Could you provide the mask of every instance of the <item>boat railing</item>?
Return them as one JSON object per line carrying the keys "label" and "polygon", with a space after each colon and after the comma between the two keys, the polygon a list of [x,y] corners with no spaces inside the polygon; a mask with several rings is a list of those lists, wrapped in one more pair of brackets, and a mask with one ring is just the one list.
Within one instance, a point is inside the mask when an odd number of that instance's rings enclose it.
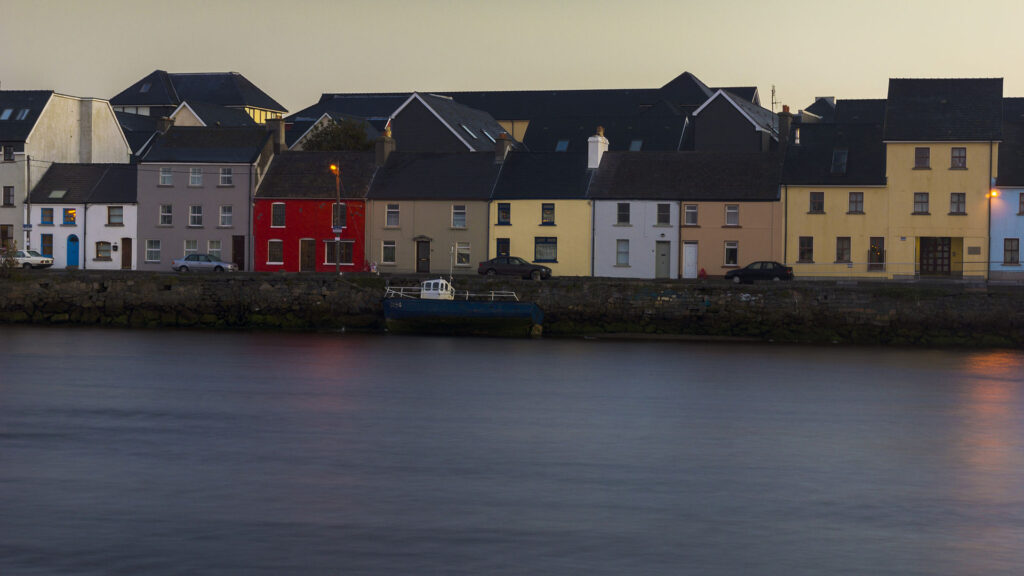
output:
{"label": "boat railing", "polygon": [[421,294],[421,287],[394,287],[388,286],[386,289],[385,298],[414,298],[419,299]]}
{"label": "boat railing", "polygon": [[[474,293],[464,290],[454,290],[454,300],[496,301],[505,301],[512,300],[518,302],[519,300],[517,294],[513,291],[491,291],[484,293]],[[406,287],[400,286],[396,287],[388,286],[385,293],[385,298],[407,298],[420,299],[422,292],[421,287]]]}

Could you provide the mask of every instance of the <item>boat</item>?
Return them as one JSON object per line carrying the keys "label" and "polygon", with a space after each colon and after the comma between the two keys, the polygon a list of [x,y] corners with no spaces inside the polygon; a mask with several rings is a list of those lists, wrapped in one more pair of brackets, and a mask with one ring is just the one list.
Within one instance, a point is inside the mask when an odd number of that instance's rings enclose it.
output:
{"label": "boat", "polygon": [[424,280],[417,287],[387,287],[383,303],[383,313],[388,330],[395,332],[500,336],[525,336],[538,337],[542,334],[543,313],[535,303],[520,302],[514,291],[494,291],[478,294],[455,290],[450,281],[443,278]]}

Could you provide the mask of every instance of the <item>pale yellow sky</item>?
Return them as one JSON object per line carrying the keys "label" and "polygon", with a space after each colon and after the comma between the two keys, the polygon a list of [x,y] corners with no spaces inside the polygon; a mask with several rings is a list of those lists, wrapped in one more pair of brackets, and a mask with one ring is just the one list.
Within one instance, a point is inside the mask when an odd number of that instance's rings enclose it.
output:
{"label": "pale yellow sky", "polygon": [[174,72],[239,71],[293,112],[316,102],[322,92],[430,91],[658,87],[687,70],[712,86],[757,85],[766,106],[774,83],[778,101],[797,109],[809,105],[817,94],[847,98],[884,98],[889,77],[1003,77],[1005,96],[1024,96],[1021,43],[1017,41],[1024,18],[1023,0],[867,0],[839,2],[828,0],[631,0],[495,1],[485,0],[183,0],[154,2],[147,0],[0,0],[0,86],[4,89],[52,89],[72,95],[109,98],[156,68]]}

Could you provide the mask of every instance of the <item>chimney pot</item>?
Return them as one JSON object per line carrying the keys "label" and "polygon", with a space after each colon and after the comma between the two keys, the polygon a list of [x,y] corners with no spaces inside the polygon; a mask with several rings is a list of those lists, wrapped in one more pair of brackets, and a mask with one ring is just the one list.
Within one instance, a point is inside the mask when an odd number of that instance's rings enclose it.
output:
{"label": "chimney pot", "polygon": [[376,142],[375,147],[375,160],[377,166],[384,166],[389,156],[396,148],[396,142],[391,136],[391,130],[390,125],[385,127],[384,132]]}

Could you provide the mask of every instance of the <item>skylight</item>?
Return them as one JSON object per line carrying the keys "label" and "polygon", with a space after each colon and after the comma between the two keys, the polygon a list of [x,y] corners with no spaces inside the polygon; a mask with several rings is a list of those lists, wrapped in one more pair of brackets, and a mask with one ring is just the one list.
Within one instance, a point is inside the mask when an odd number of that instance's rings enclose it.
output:
{"label": "skylight", "polygon": [[13,111],[13,109],[4,109],[2,113],[0,113],[0,120],[8,120],[10,117]]}
{"label": "skylight", "polygon": [[30,110],[27,108],[25,108],[20,110],[16,118],[16,120],[24,120],[27,116]]}
{"label": "skylight", "polygon": [[638,139],[636,140],[632,140],[629,147],[629,151],[640,151],[642,148],[643,140]]}
{"label": "skylight", "polygon": [[142,85],[140,89],[140,93],[146,93],[150,90],[151,86],[151,83],[146,83]]}
{"label": "skylight", "polygon": [[52,190],[49,195],[49,198],[55,199],[59,199],[64,197],[66,194],[66,190]]}
{"label": "skylight", "polygon": [[487,131],[486,130],[482,130],[483,134],[493,143],[497,142],[496,141],[494,137]]}
{"label": "skylight", "polygon": [[556,144],[555,151],[558,152],[563,152],[567,151],[568,146],[569,142],[568,140],[558,140]]}
{"label": "skylight", "polygon": [[471,129],[464,124],[460,124],[460,125],[472,138],[477,139],[479,139],[478,138]]}

